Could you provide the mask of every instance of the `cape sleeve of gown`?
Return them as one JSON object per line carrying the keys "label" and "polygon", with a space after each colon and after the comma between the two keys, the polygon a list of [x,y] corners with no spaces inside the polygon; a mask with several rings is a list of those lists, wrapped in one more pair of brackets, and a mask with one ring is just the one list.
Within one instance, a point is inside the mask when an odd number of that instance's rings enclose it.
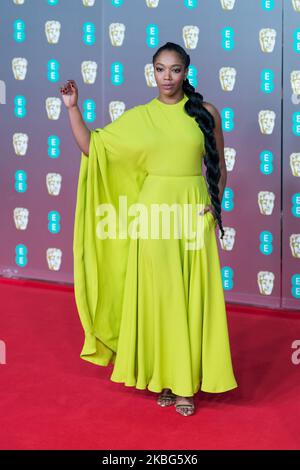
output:
{"label": "cape sleeve of gown", "polygon": [[[114,363],[120,324],[123,293],[129,245],[130,240],[128,236],[122,239],[118,236],[119,196],[126,196],[127,206],[137,201],[138,195],[146,175],[143,146],[143,104],[127,110],[119,117],[104,127],[91,130],[88,156],[82,152],[78,179],[73,241],[74,292],[78,312],[85,336],[85,340],[80,358],[99,365],[107,365],[111,362]],[[108,204],[115,214],[116,230],[116,238],[109,237],[105,239],[98,236],[99,208],[103,204]]]}

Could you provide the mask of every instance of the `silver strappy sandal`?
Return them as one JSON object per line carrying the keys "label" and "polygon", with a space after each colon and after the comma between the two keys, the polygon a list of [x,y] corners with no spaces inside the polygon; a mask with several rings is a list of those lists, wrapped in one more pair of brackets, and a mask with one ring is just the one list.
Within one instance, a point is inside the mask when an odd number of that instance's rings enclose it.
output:
{"label": "silver strappy sandal", "polygon": [[172,393],[170,389],[164,389],[162,393],[159,396],[157,400],[157,403],[162,407],[170,406],[176,403],[176,395]]}

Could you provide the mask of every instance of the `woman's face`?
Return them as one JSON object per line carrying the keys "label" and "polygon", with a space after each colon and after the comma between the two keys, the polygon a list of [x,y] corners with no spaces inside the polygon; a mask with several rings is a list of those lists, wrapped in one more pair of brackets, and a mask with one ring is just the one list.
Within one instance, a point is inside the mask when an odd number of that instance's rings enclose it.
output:
{"label": "woman's face", "polygon": [[181,92],[183,82],[187,75],[188,70],[185,70],[181,57],[177,53],[173,51],[163,50],[156,59],[154,66],[154,74],[156,82],[160,92],[160,96],[171,97],[178,94],[178,92]]}

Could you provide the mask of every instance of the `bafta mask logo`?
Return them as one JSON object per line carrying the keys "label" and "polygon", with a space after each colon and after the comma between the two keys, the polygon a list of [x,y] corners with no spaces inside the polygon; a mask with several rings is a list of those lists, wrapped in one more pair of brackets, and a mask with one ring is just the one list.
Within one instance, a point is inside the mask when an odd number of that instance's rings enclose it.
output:
{"label": "bafta mask logo", "polygon": [[126,26],[122,23],[111,23],[109,26],[109,36],[111,43],[112,46],[119,47],[123,45],[125,34]]}
{"label": "bafta mask logo", "polygon": [[266,271],[261,271],[257,273],[257,281],[259,288],[260,293],[263,295],[271,295],[273,290],[275,276],[274,273]]}
{"label": "bafta mask logo", "polygon": [[50,195],[56,196],[60,194],[60,193],[62,178],[61,174],[57,173],[48,173],[46,176],[46,183],[49,196]]}
{"label": "bafta mask logo", "polygon": [[224,235],[222,239],[221,238],[219,239],[221,246],[222,249],[226,251],[232,251],[234,246],[235,240],[236,231],[234,228],[230,227],[224,227],[226,226],[223,227],[224,231]]}
{"label": "bafta mask logo", "polygon": [[23,5],[25,1],[26,0],[13,0],[14,4],[19,5]]}
{"label": "bafta mask logo", "polygon": [[27,208],[17,207],[15,207],[13,212],[14,216],[14,220],[15,226],[17,230],[26,230],[28,223],[29,214],[29,210]]}
{"label": "bafta mask logo", "polygon": [[199,28],[196,26],[191,25],[187,25],[183,27],[182,31],[184,43],[186,48],[189,49],[194,49],[197,47],[199,36]]}
{"label": "bafta mask logo", "polygon": [[236,77],[236,69],[232,67],[222,67],[219,71],[219,78],[221,85],[223,91],[233,91],[235,85]]}
{"label": "bafta mask logo", "polygon": [[159,0],[146,0],[146,4],[148,8],[157,8],[159,4]]}
{"label": "bafta mask logo", "polygon": [[259,31],[259,37],[260,45],[262,52],[269,53],[273,52],[275,46],[276,36],[277,34],[275,29],[269,28],[264,28]]}
{"label": "bafta mask logo", "polygon": [[274,111],[270,110],[261,110],[258,114],[258,120],[260,128],[260,130],[262,134],[271,135],[273,132],[275,124],[276,113]]}
{"label": "bafta mask logo", "polygon": [[0,80],[0,104],[6,104],[6,83],[2,80]]}
{"label": "bafta mask logo", "polygon": [[234,148],[228,147],[224,147],[224,154],[226,167],[227,171],[233,171],[234,165],[235,165],[236,151]]}
{"label": "bafta mask logo", "polygon": [[95,3],[95,0],[82,0],[83,6],[88,7],[93,7]]}
{"label": "bafta mask logo", "polygon": [[300,234],[291,234],[290,237],[290,247],[292,255],[295,258],[300,258]]}
{"label": "bafta mask logo", "polygon": [[290,156],[290,165],[293,176],[300,177],[300,153],[292,153]]}
{"label": "bafta mask logo", "polygon": [[146,64],[144,68],[144,73],[146,81],[148,87],[157,87],[157,84],[155,79],[154,70],[153,64],[149,64]]}
{"label": "bafta mask logo", "polygon": [[62,251],[58,248],[48,248],[46,254],[46,255],[48,266],[49,269],[55,271],[59,271],[61,264],[62,255]]}
{"label": "bafta mask logo", "polygon": [[221,2],[221,6],[223,10],[233,10],[233,9],[235,5],[235,0],[220,0]]}
{"label": "bafta mask logo", "polygon": [[258,203],[261,215],[272,215],[274,207],[275,198],[275,194],[273,192],[269,191],[260,191],[258,194]]}
{"label": "bafta mask logo", "polygon": [[28,146],[28,135],[24,133],[14,133],[13,136],[13,145],[15,153],[18,156],[22,156],[26,155],[27,150]]}
{"label": "bafta mask logo", "polygon": [[295,12],[300,12],[300,0],[292,0],[292,5]]}
{"label": "bafta mask logo", "polygon": [[291,86],[293,95],[297,95],[296,96],[300,95],[300,70],[295,70],[291,72],[290,77]]}
{"label": "bafta mask logo", "polygon": [[48,117],[48,119],[53,120],[58,120],[60,115],[61,109],[61,99],[56,97],[48,97],[46,100],[46,109]]}
{"label": "bafta mask logo", "polygon": [[109,104],[109,112],[111,120],[112,121],[116,120],[118,117],[122,115],[125,110],[125,103],[121,101],[111,101]]}
{"label": "bafta mask logo", "polygon": [[94,84],[97,76],[97,69],[98,67],[96,62],[94,61],[83,61],[81,64],[81,71],[83,79],[84,84]]}
{"label": "bafta mask logo", "polygon": [[45,22],[45,32],[47,40],[49,44],[57,44],[59,40],[60,37],[61,25],[59,21],[52,20]]}
{"label": "bafta mask logo", "polygon": [[12,59],[12,69],[14,77],[17,80],[24,80],[26,77],[27,72],[27,68],[28,62],[26,58],[17,57]]}

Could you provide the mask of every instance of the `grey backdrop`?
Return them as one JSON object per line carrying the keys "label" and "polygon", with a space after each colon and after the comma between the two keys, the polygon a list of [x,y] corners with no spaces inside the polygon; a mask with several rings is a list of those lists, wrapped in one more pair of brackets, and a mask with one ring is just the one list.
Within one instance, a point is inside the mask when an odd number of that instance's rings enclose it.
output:
{"label": "grey backdrop", "polygon": [[[291,97],[290,72],[299,68],[299,54],[292,39],[300,24],[300,13],[294,10],[292,1],[236,0],[232,10],[223,10],[221,0],[160,0],[157,8],[148,8],[145,0],[96,0],[93,7],[85,7],[82,0],[25,0],[24,5],[17,5],[11,0],[0,0],[0,79],[6,87],[6,102],[0,105],[1,159],[0,187],[1,191],[1,221],[0,276],[30,278],[69,283],[73,283],[72,244],[76,189],[80,158],[80,152],[73,139],[64,105],[58,120],[49,120],[45,108],[45,98],[59,96],[58,87],[69,78],[74,78],[79,86],[79,104],[81,108],[85,99],[92,99],[95,103],[95,120],[87,123],[89,128],[101,127],[110,121],[108,106],[111,100],[123,100],[128,108],[147,101],[157,95],[157,88],[147,86],[144,73],[145,64],[150,63],[155,49],[167,41],[177,42],[185,47],[181,30],[186,24],[199,26],[199,40],[195,49],[186,49],[191,57],[191,64],[197,71],[197,90],[222,113],[226,107],[234,111],[234,127],[229,133],[224,129],[225,146],[234,148],[236,152],[235,167],[228,173],[227,188],[234,193],[234,204],[223,212],[223,224],[236,230],[234,248],[229,252],[219,247],[226,300],[265,306],[300,308],[300,258],[292,255],[289,239],[291,234],[299,234],[300,210],[296,216],[291,213],[291,197],[300,191],[299,179],[291,174],[289,155],[293,152],[299,152],[299,136],[292,133],[292,116],[300,107]],[[263,109],[273,110],[277,115],[272,135],[261,134],[258,123],[258,112]],[[263,27],[276,29],[276,41],[274,51],[270,53],[261,52],[258,33]],[[219,69],[226,66],[234,67],[237,72],[234,90],[228,93],[222,89],[219,78]],[[275,204],[271,215],[261,215],[257,200],[259,191],[269,191],[275,194]],[[92,60],[98,63],[97,79],[93,85],[84,84],[80,63],[85,60]],[[113,46],[108,33],[109,24],[117,22],[124,23],[126,27],[124,42],[121,47]],[[16,156],[11,138],[15,132],[28,133],[29,141],[26,156]],[[62,184],[59,196],[48,195],[45,178],[50,171],[62,174]],[[45,23],[48,19],[61,22],[60,38],[58,44],[48,44],[45,32]],[[15,80],[11,64],[14,57],[25,57],[28,61],[26,80]],[[26,230],[17,230],[12,213],[16,206],[29,209],[29,222]],[[256,275],[262,271],[274,274],[274,284],[269,295],[261,294]],[[62,260],[59,271],[49,269],[45,252],[50,246],[62,250]],[[273,70],[275,87],[271,93],[261,91],[261,72],[266,69]],[[273,170],[269,175],[260,171],[260,154],[264,149],[273,153]],[[112,62],[120,62],[124,68],[124,81],[118,87],[111,82],[111,66]],[[55,159],[49,158],[47,139],[51,134],[60,138],[60,156]],[[14,187],[15,172],[20,169],[26,172],[28,185],[26,192],[17,192]],[[83,41],[82,30],[84,22],[92,22],[95,29],[95,43],[89,46]],[[48,213],[53,210],[60,214],[61,226],[59,233],[51,233],[48,228]],[[264,231],[270,232],[273,238],[271,254],[262,254],[259,236]],[[14,112],[14,100],[17,95],[26,97],[26,116],[17,118]],[[18,42],[14,39],[13,23],[18,18],[26,24],[24,41]],[[234,43],[228,51],[222,47],[222,29],[228,27],[234,31]],[[51,82],[47,75],[47,62],[54,58],[60,65],[57,81]],[[158,33],[158,41],[155,47],[148,47],[146,29],[149,24],[156,24]],[[15,259],[15,250],[19,243],[27,247],[27,264],[19,267]],[[298,287],[292,290],[292,278]],[[232,275],[232,282],[227,284],[228,275]]]}

